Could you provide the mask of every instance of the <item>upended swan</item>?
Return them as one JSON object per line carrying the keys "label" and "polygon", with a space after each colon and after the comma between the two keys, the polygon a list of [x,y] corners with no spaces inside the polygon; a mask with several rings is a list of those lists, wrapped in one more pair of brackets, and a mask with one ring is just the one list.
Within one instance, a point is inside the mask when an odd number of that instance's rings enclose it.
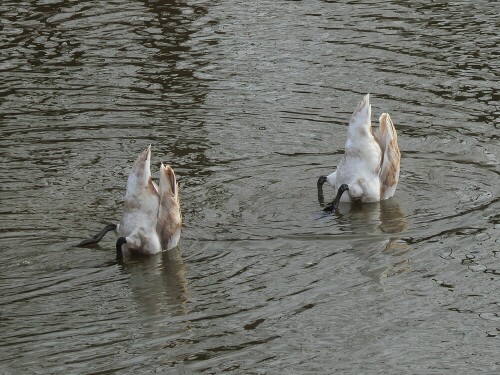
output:
{"label": "upended swan", "polygon": [[[379,119],[380,126],[374,131],[371,126],[371,107],[368,93],[359,104],[351,117],[348,129],[347,141],[345,147],[345,152],[336,170],[328,176],[320,176],[317,183],[318,193],[318,200],[323,204],[324,198],[322,185],[326,182],[334,188],[337,192],[335,199],[325,207],[323,211],[336,211],[339,202],[374,202],[387,199],[395,194],[400,172],[400,152],[398,147],[396,130],[388,113],[383,113]],[[346,190],[349,194],[343,195]]]}
{"label": "upended swan", "polygon": [[148,146],[139,156],[135,162],[129,175],[125,197],[123,215],[119,225],[109,224],[100,232],[90,239],[80,242],[79,247],[98,243],[109,230],[117,229],[119,237],[116,243],[116,253],[117,259],[123,259],[123,251],[138,254],[150,255],[176,247],[180,238],[182,221],[178,190],[179,190],[174,171],[170,166],[161,164],[159,186],[152,181],[150,169],[151,146]]}

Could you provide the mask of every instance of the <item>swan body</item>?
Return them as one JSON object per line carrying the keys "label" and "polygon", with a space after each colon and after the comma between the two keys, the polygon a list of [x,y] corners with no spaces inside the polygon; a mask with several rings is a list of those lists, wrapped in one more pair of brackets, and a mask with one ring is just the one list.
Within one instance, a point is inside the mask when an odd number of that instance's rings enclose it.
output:
{"label": "swan body", "polygon": [[[318,181],[318,196],[321,202],[323,198],[322,185],[325,181],[338,191],[336,199],[325,210],[335,209],[339,202],[373,202],[387,199],[394,195],[399,178],[400,166],[400,152],[398,147],[396,130],[388,113],[383,113],[379,119],[380,126],[374,131],[371,126],[371,107],[368,93],[358,105],[350,120],[344,154],[336,170],[328,176],[321,176]],[[349,194],[341,194],[346,190]]]}
{"label": "swan body", "polygon": [[117,257],[122,250],[132,253],[150,255],[176,247],[180,239],[182,219],[179,201],[178,186],[174,171],[170,166],[161,164],[159,186],[152,181],[150,169],[151,146],[148,146],[139,156],[133,166],[128,178],[124,204],[124,212],[120,223],[117,229],[120,237],[117,243]]}
{"label": "swan body", "polygon": [[175,174],[171,167],[161,164],[159,186],[152,181],[150,169],[151,146],[148,146],[139,156],[135,162],[128,177],[127,186],[124,203],[124,211],[120,224],[109,224],[102,230],[91,238],[82,241],[75,246],[88,246],[97,244],[109,230],[117,230],[120,236],[116,243],[116,256],[119,260],[123,258],[123,251],[137,254],[150,255],[176,247],[180,239],[182,221],[177,182]]}

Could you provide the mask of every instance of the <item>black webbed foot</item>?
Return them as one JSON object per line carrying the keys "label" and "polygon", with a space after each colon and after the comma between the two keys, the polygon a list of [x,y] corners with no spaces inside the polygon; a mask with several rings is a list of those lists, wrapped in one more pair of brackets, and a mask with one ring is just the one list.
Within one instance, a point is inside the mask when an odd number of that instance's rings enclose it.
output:
{"label": "black webbed foot", "polygon": [[75,246],[79,247],[83,247],[97,244],[104,236],[107,232],[112,230],[116,230],[117,226],[118,225],[114,224],[110,223],[111,224],[107,224],[105,228],[98,233],[92,237],[88,239],[82,241]]}
{"label": "black webbed foot", "polygon": [[125,237],[119,237],[116,243],[116,259],[117,261],[121,261],[123,258],[122,245],[127,243]]}
{"label": "black webbed foot", "polygon": [[325,212],[332,212],[336,210],[337,208],[334,204],[334,202],[331,202],[331,203],[324,207],[323,210]]}
{"label": "black webbed foot", "polygon": [[342,184],[339,188],[336,196],[334,200],[323,209],[323,211],[328,212],[332,212],[336,211],[342,195],[345,191],[349,189],[347,184]]}
{"label": "black webbed foot", "polygon": [[326,176],[320,176],[317,182],[318,198],[318,200],[320,204],[324,203],[323,184],[328,181]]}

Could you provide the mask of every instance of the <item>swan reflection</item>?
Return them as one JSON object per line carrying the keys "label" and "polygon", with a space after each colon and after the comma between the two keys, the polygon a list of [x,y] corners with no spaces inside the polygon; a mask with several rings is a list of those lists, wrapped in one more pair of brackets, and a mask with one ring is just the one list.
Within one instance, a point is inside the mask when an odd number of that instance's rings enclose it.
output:
{"label": "swan reflection", "polygon": [[402,210],[396,199],[389,199],[384,201],[367,204],[340,204],[338,210],[338,222],[344,230],[350,233],[353,239],[351,243],[352,249],[356,256],[367,261],[360,270],[362,274],[380,282],[382,278],[409,271],[411,266],[408,259],[405,255],[413,248],[401,239],[401,234],[408,230],[408,223]]}
{"label": "swan reflection", "polygon": [[188,284],[186,274],[186,268],[181,256],[181,251],[179,247],[148,257],[140,256],[132,256],[127,261],[123,263],[123,271],[130,274],[129,284],[133,294],[133,298],[137,301],[140,311],[150,317],[165,316],[182,316],[187,314],[185,304],[188,299]]}

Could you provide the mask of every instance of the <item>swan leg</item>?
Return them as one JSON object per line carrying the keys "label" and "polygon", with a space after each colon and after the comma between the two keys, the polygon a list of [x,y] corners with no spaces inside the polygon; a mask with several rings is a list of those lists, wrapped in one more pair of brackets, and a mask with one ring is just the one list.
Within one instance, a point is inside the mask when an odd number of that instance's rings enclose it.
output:
{"label": "swan leg", "polygon": [[324,203],[323,184],[328,181],[326,176],[320,176],[317,182],[318,198],[318,200],[320,204]]}
{"label": "swan leg", "polygon": [[116,230],[117,226],[116,224],[110,224],[107,224],[105,228],[98,233],[92,237],[88,239],[82,241],[75,246],[79,247],[83,247],[97,244],[104,236],[107,232],[112,230]]}
{"label": "swan leg", "polygon": [[118,260],[122,260],[123,258],[122,245],[127,243],[126,237],[119,237],[116,243],[116,259]]}
{"label": "swan leg", "polygon": [[350,190],[347,184],[342,184],[339,188],[336,196],[334,200],[322,210],[328,212],[332,212],[336,211],[342,195],[346,190]]}

